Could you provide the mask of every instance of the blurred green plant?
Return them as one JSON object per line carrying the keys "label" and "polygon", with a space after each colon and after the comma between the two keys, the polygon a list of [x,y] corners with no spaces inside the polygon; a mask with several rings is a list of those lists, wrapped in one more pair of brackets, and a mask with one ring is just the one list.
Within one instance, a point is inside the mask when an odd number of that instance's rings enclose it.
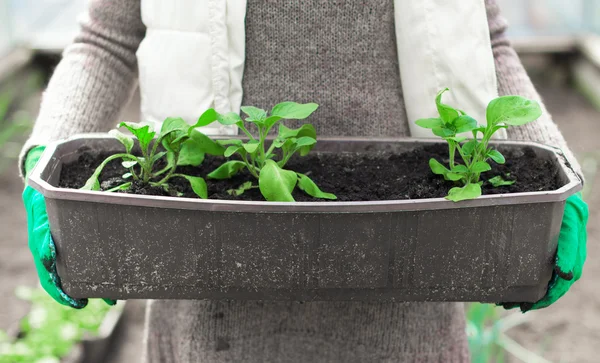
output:
{"label": "blurred green plant", "polygon": [[36,71],[32,71],[23,81],[12,80],[7,82],[6,86],[2,88],[7,90],[0,92],[0,175],[8,165],[16,159],[22,146],[23,139],[33,126],[33,118],[24,108],[23,102],[39,89],[42,83],[42,74]]}
{"label": "blurred green plant", "polygon": [[69,354],[76,344],[85,336],[95,336],[99,334],[102,322],[111,308],[98,299],[90,299],[86,308],[79,310],[70,308],[56,303],[40,288],[19,287],[16,291],[16,295],[23,300],[31,302],[31,310],[19,323],[19,333],[16,339],[5,332],[0,331],[0,363],[59,363],[61,358]]}
{"label": "blurred green plant", "polygon": [[466,314],[467,322],[467,334],[471,355],[472,363],[486,363],[488,362],[501,363],[505,361],[504,350],[499,343],[499,333],[496,322],[500,319],[500,309],[491,304],[472,303],[468,305]]}
{"label": "blurred green plant", "polygon": [[467,307],[466,313],[467,325],[467,334],[471,356],[472,363],[501,363],[506,362],[506,353],[520,361],[528,363],[551,363],[534,352],[530,351],[523,347],[505,334],[510,329],[526,322],[533,315],[516,312],[505,313],[504,309],[491,304],[470,303]]}

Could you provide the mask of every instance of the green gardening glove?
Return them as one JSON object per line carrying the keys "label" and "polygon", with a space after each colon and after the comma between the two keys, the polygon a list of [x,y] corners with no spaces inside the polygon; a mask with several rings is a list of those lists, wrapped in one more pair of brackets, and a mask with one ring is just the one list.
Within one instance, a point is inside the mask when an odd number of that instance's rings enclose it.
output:
{"label": "green gardening glove", "polygon": [[552,304],[562,297],[581,276],[587,252],[586,247],[587,235],[586,228],[588,217],[588,206],[582,199],[579,193],[568,198],[566,202],[559,238],[555,261],[555,266],[553,275],[549,283],[546,295],[540,301],[533,303],[500,303],[504,308],[509,309],[519,307],[522,312],[544,308]]}
{"label": "green gardening glove", "polygon": [[[22,195],[25,208],[27,213],[28,227],[28,242],[29,248],[33,256],[35,265],[41,285],[46,292],[56,301],[64,305],[79,309],[83,308],[88,304],[88,299],[77,299],[69,297],[62,289],[60,279],[57,273],[56,266],[56,249],[51,235],[50,230],[44,197],[37,191],[29,186],[26,186]],[[38,146],[29,152],[25,162],[26,178],[37,163],[46,147]],[[115,305],[116,301],[112,300],[104,299],[105,302],[110,305]]]}

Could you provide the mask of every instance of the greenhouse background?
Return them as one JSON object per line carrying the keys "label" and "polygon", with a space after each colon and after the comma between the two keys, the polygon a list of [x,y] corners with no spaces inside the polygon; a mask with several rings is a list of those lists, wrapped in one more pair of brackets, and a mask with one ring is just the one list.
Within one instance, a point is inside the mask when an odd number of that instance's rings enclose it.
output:
{"label": "greenhouse background", "polygon": [[[70,41],[77,30],[76,18],[86,7],[87,0],[0,0],[0,55],[6,54],[12,49],[21,46],[47,52],[59,52]],[[569,36],[575,36],[588,33],[600,32],[600,1],[596,0],[496,0],[500,3],[504,14],[510,21],[509,35],[516,40],[528,39],[532,37]]]}
{"label": "greenhouse background", "polygon": [[598,32],[600,28],[600,1],[594,0],[498,0],[504,14],[510,21],[510,35],[514,38],[537,36],[570,35],[592,32]]}

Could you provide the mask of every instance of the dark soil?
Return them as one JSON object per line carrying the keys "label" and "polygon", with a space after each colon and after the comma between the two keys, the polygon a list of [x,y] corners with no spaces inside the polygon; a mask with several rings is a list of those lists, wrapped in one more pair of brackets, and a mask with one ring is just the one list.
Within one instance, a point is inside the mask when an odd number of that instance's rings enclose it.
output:
{"label": "dark soil", "polygon": [[[335,194],[340,201],[399,200],[444,197],[454,184],[431,172],[427,161],[432,157],[447,165],[447,148],[443,145],[429,145],[403,154],[367,153],[322,154],[314,153],[310,156],[293,158],[284,168],[307,174],[323,191]],[[529,146],[519,150],[514,151],[501,150],[507,159],[506,165],[498,165],[491,161],[492,170],[482,174],[484,194],[509,193],[554,190],[561,186],[557,178],[558,170],[551,161],[536,158],[535,152]],[[59,186],[67,188],[80,188],[96,168],[108,154],[84,152],[76,162],[63,166]],[[238,187],[247,180],[254,180],[246,171],[229,180],[207,180],[209,199],[264,200],[258,188],[252,189],[238,197],[230,196],[226,191]],[[121,177],[126,171],[117,160],[107,165],[100,178],[103,190],[109,189],[124,182]],[[204,177],[223,162],[223,158],[208,156],[200,167],[180,167],[178,173]],[[196,197],[186,180],[179,178],[170,180],[171,194],[175,189],[186,197]],[[151,195],[170,195],[161,188],[152,187],[136,184],[128,193]],[[517,180],[514,185],[495,188],[486,180],[501,174],[506,180]],[[321,201],[305,194],[299,190],[294,190],[295,201]]]}

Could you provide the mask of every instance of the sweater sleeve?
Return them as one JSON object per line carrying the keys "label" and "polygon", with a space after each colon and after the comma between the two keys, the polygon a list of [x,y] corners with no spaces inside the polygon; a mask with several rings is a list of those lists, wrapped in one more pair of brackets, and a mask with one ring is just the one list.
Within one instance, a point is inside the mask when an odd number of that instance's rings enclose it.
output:
{"label": "sweater sleeve", "polygon": [[485,0],[492,47],[495,61],[499,95],[518,95],[538,101],[542,108],[543,114],[539,119],[531,123],[517,127],[511,127],[507,129],[509,139],[534,141],[560,148],[576,172],[581,175],[581,168],[574,157],[558,127],[553,121],[534,86],[526,72],[516,52],[512,47],[505,33],[507,28],[507,20],[501,16],[497,0]]}
{"label": "sweater sleeve", "polygon": [[32,147],[68,137],[78,133],[107,131],[113,127],[120,112],[130,99],[137,82],[137,70],[136,51],[146,31],[141,19],[140,0],[90,0],[88,12],[80,19],[81,28],[73,43],[67,47],[43,95],[39,114],[32,132],[21,153],[20,165],[22,165],[26,154]]}

